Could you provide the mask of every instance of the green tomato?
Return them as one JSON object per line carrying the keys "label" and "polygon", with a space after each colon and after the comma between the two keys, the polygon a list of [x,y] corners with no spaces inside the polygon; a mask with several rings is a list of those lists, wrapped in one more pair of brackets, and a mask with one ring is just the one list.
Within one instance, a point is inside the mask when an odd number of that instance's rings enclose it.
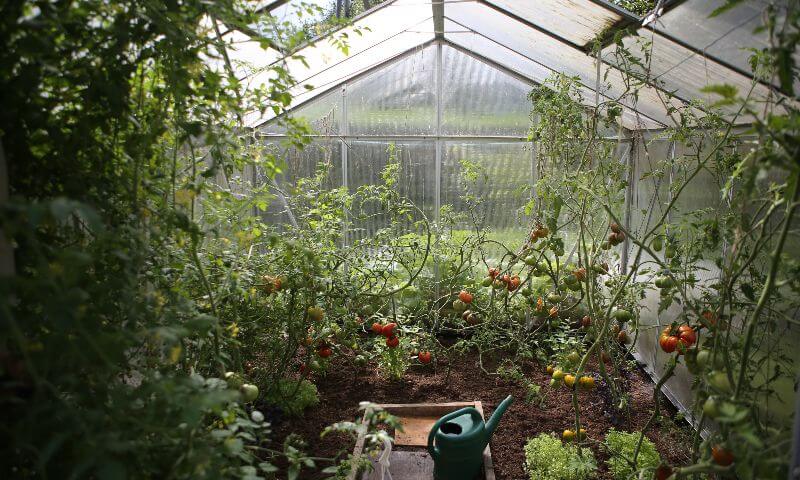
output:
{"label": "green tomato", "polygon": [[696,363],[698,367],[701,371],[705,369],[711,359],[711,351],[706,349],[702,349],[697,353],[696,358]]}
{"label": "green tomato", "polygon": [[551,292],[551,293],[547,295],[547,301],[552,304],[556,304],[562,301],[562,296],[554,292]]}
{"label": "green tomato", "polygon": [[238,389],[244,384],[244,379],[237,373],[229,371],[225,373],[224,377],[227,383],[229,389]]}
{"label": "green tomato", "polygon": [[668,245],[665,250],[665,258],[670,259],[672,259],[676,254],[677,253],[675,247]]}
{"label": "green tomato", "polygon": [[569,361],[574,364],[578,363],[579,362],[581,357],[578,353],[574,351],[567,355],[568,362]]}
{"label": "green tomato", "polygon": [[454,310],[458,312],[462,312],[466,310],[467,307],[465,303],[459,299],[453,301],[452,305]]}
{"label": "green tomato", "polygon": [[707,398],[703,405],[703,411],[706,416],[712,419],[714,419],[718,417],[720,413],[718,403],[714,396],[712,396]]}
{"label": "green tomato", "polygon": [[663,241],[661,237],[662,236],[656,236],[653,240],[651,245],[653,250],[657,252],[660,252],[663,247]]}
{"label": "green tomato", "polygon": [[614,317],[617,321],[622,322],[630,321],[633,317],[633,315],[628,311],[624,309],[619,309],[614,312]]}
{"label": "green tomato", "polygon": [[581,291],[581,287],[580,283],[575,283],[567,285],[567,288],[572,291],[578,292]]}
{"label": "green tomato", "polygon": [[243,384],[240,388],[244,401],[248,403],[253,401],[257,399],[259,394],[259,390],[257,386],[250,384]]}
{"label": "green tomato", "polygon": [[655,286],[662,289],[666,289],[670,288],[674,286],[674,282],[672,278],[668,276],[664,275],[665,276],[660,276],[655,279]]}
{"label": "green tomato", "polygon": [[537,260],[535,255],[529,255],[531,256],[527,256],[524,260],[524,263],[529,266],[534,266],[537,264]]}
{"label": "green tomato", "polygon": [[711,387],[719,393],[728,394],[732,393],[733,389],[730,381],[727,374],[721,371],[711,371],[708,376],[708,382]]}
{"label": "green tomato", "polygon": [[482,280],[481,285],[484,287],[488,287],[492,285],[493,281],[493,279],[492,278],[487,276]]}

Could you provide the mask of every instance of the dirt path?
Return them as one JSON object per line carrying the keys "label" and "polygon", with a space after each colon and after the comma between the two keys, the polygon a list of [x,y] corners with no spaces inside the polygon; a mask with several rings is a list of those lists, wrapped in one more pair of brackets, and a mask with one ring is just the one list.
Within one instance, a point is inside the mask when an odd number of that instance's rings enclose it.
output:
{"label": "dirt path", "polygon": [[[570,426],[573,416],[569,391],[564,386],[554,389],[548,386],[549,378],[543,368],[532,364],[523,369],[528,378],[542,386],[541,391],[545,398],[541,407],[535,403],[525,403],[526,392],[523,387],[495,376],[489,376],[480,369],[474,357],[468,356],[453,366],[448,378],[446,366],[415,366],[399,381],[388,380],[373,369],[354,370],[340,359],[334,361],[328,375],[315,380],[319,389],[320,405],[307,409],[303,418],[281,420],[275,426],[274,439],[282,439],[290,433],[300,434],[308,443],[308,450],[318,456],[334,456],[343,449],[352,450],[352,445],[347,438],[333,436],[320,439],[319,432],[334,422],[357,419],[359,401],[368,400],[377,403],[413,403],[481,400],[487,417],[507,394],[515,395],[515,402],[505,414],[491,442],[497,480],[525,480],[523,447],[527,439],[540,433],[561,432]],[[600,382],[594,391],[581,394],[582,410],[582,423],[591,441],[600,442],[610,427],[629,431],[642,428],[652,411],[653,383],[639,370],[627,374],[632,417],[613,419],[607,412],[607,388]],[[665,460],[672,464],[688,463],[685,446],[690,440],[688,428],[678,427],[668,419],[648,434]],[[601,478],[610,478],[602,460],[607,457],[596,444],[593,450],[600,466]],[[302,478],[325,478],[307,472]],[[674,411],[669,405],[663,412],[674,416]]]}

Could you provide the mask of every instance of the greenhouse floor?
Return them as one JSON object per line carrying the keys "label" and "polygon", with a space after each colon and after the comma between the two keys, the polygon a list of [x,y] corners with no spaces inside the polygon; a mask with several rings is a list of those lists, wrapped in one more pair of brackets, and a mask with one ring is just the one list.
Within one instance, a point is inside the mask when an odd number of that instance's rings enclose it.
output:
{"label": "greenhouse floor", "polygon": [[[370,367],[354,368],[340,355],[334,360],[327,376],[315,379],[319,391],[320,405],[307,409],[301,418],[278,420],[274,425],[276,447],[281,445],[285,436],[291,433],[300,434],[308,443],[308,450],[321,457],[332,456],[342,450],[344,438],[330,435],[320,440],[318,433],[333,422],[357,419],[359,401],[368,400],[377,403],[414,403],[482,400],[485,417],[490,416],[497,404],[507,395],[512,394],[516,400],[504,415],[491,441],[491,450],[497,480],[525,480],[523,447],[527,439],[542,433],[561,432],[574,422],[570,393],[564,386],[554,389],[548,386],[550,378],[544,367],[531,363],[524,367],[525,377],[541,386],[542,407],[538,398],[531,403],[526,402],[526,388],[514,382],[484,373],[478,364],[477,355],[468,355],[455,361],[448,378],[446,365],[413,366],[400,381],[389,379]],[[582,423],[585,427],[600,471],[600,478],[611,478],[604,461],[608,457],[598,445],[609,428],[628,431],[641,430],[653,410],[653,384],[644,372],[639,369],[625,373],[631,403],[630,418],[611,418],[606,386],[601,381],[594,391],[582,394]],[[687,423],[667,420],[650,429],[647,435],[655,444],[663,460],[673,465],[690,464],[687,453],[692,440]],[[662,405],[662,412],[673,419],[676,413],[670,404]],[[322,474],[315,476],[307,472],[301,478],[325,478]],[[486,370],[494,371],[497,367],[484,360]]]}

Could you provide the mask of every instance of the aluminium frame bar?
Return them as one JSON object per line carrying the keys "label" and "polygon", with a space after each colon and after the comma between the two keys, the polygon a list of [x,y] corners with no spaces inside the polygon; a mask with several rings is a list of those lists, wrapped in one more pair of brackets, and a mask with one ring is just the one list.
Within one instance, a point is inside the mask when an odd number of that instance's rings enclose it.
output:
{"label": "aluminium frame bar", "polygon": [[[531,142],[527,136],[478,135],[422,135],[406,134],[384,135],[363,135],[331,134],[327,135],[321,134],[303,135],[307,138],[336,139],[359,141],[385,140],[430,141],[458,141],[509,142]],[[595,140],[626,143],[632,140],[626,137],[606,136]],[[273,134],[257,133],[256,135],[261,139],[281,139],[288,138],[290,135],[280,134]]]}

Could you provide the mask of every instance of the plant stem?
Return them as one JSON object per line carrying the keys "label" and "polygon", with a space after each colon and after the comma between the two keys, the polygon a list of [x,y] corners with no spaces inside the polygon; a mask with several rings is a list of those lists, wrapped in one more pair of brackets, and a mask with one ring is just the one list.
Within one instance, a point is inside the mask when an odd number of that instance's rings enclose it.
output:
{"label": "plant stem", "polygon": [[740,368],[734,399],[738,399],[742,393],[756,326],[763,310],[772,293],[786,239],[792,224],[792,219],[798,205],[798,199],[800,179],[800,171],[795,171],[789,180],[789,186],[790,192],[787,196],[788,200],[784,220],[784,224],[781,230],[780,235],[772,253],[769,271],[756,307],[748,318]]}

